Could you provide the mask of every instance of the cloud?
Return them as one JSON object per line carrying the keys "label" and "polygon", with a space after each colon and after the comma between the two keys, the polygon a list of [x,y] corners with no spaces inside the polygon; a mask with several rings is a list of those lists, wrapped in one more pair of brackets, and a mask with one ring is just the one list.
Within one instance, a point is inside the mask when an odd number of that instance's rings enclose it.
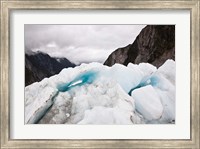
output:
{"label": "cloud", "polygon": [[146,25],[34,25],[27,24],[25,27],[25,51],[41,51],[47,53],[52,56],[57,57],[65,57],[71,61],[77,64],[84,62],[90,62],[95,61],[100,62],[104,62],[111,52],[112,52],[118,48],[123,47],[133,42],[141,30]]}

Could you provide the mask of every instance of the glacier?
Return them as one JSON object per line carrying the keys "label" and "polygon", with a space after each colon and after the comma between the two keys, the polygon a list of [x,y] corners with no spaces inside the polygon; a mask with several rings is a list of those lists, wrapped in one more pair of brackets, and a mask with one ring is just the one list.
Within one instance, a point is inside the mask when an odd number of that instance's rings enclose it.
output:
{"label": "glacier", "polygon": [[146,63],[134,64],[130,63],[126,66],[120,64],[116,64],[111,67],[106,66],[100,63],[95,62],[87,64],[82,64],[74,68],[65,68],[60,73],[49,78],[46,78],[39,82],[36,82],[26,87],[25,88],[25,123],[28,124],[171,124],[175,123],[175,61],[171,60],[167,60],[164,64],[157,69],[157,68],[150,64]]}

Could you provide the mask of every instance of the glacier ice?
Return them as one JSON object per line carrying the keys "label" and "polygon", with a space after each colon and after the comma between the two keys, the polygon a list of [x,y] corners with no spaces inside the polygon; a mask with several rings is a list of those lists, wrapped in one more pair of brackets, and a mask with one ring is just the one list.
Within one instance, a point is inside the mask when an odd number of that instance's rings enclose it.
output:
{"label": "glacier ice", "polygon": [[[25,93],[25,97],[29,97],[27,98],[25,98],[25,123],[37,123],[41,117],[45,114],[46,110],[53,104],[54,97],[56,96],[58,92],[53,88],[46,86],[47,87],[39,86],[37,85],[39,84],[35,84],[33,85],[33,89],[30,93],[29,90],[29,88],[26,88]],[[40,88],[43,91],[41,92],[40,93]]]}
{"label": "glacier ice", "polygon": [[75,79],[70,82],[66,84],[61,84],[57,86],[59,87],[57,87],[59,92],[63,92],[67,91],[72,88],[79,85],[79,86],[82,85],[86,84],[90,84],[94,81],[98,74],[98,72],[94,71],[88,71],[86,72],[81,74],[76,77]]}
{"label": "glacier ice", "polygon": [[161,103],[160,99],[158,95],[154,89],[151,85],[147,85],[147,86],[142,87],[133,91],[131,95],[135,101],[136,108],[137,110],[146,120],[151,121],[156,119],[160,119],[161,115],[162,117],[163,107]]}
{"label": "glacier ice", "polygon": [[111,67],[105,66],[99,63],[82,64],[74,68],[70,68],[64,69],[57,75],[44,79],[40,82],[33,83],[25,88],[25,123],[28,124],[32,123],[47,124],[132,124],[155,123],[170,123],[175,120],[175,62],[172,60],[167,60],[161,67],[157,68],[150,64],[146,63],[135,64],[129,63],[127,67],[120,64],[116,64]]}

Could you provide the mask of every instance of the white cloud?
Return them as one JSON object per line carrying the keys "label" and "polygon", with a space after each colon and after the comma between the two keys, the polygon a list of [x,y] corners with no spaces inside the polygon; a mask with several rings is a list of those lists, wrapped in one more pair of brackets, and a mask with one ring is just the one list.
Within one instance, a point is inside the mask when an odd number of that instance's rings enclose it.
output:
{"label": "white cloud", "polygon": [[40,51],[47,53],[52,56],[61,57],[65,57],[71,61],[77,64],[84,62],[91,62],[93,61],[104,62],[111,52],[118,48],[123,47],[133,42],[141,30],[146,25],[25,25],[25,43],[26,51],[30,50],[35,52],[35,50]]}

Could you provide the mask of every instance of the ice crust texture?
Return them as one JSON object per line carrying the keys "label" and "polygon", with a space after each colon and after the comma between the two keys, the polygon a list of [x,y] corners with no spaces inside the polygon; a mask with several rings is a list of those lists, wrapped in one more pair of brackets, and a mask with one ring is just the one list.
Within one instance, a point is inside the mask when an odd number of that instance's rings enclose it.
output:
{"label": "ice crust texture", "polygon": [[25,88],[25,124],[31,124],[35,123],[44,124],[125,124],[162,123],[166,124],[175,122],[175,62],[172,60],[167,60],[161,67],[157,68],[150,64],[146,63],[140,63],[139,65],[130,63],[126,66],[120,64],[116,64],[110,67],[97,63],[83,64],[74,68],[70,68],[64,69],[57,75],[44,79],[40,82],[33,83]]}

